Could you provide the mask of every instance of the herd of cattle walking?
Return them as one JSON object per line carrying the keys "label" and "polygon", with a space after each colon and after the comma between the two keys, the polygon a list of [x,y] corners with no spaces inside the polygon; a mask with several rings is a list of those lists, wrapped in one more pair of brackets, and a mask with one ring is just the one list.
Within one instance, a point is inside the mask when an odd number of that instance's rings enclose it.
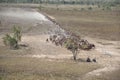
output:
{"label": "herd of cattle walking", "polygon": [[[50,37],[46,39],[46,43],[47,42],[51,41],[53,43],[57,46],[64,46],[66,44],[72,44],[77,45],[75,46],[79,49],[88,50],[95,48],[95,45],[90,43],[86,40],[82,39],[78,36],[74,35],[66,36],[59,34],[56,35],[55,33],[54,35],[50,35]],[[68,46],[67,49],[71,48],[71,46]]]}

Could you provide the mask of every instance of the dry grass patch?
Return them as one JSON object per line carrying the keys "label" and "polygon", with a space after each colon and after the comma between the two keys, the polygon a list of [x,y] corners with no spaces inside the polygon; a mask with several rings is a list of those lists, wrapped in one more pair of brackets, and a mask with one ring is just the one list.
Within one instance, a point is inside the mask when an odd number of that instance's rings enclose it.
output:
{"label": "dry grass patch", "polygon": [[7,58],[3,57],[1,58],[0,59],[0,75],[3,80],[22,80],[20,79],[25,80],[38,80],[36,79],[43,80],[73,80],[73,79],[75,80],[79,78],[86,73],[98,68],[99,67],[98,64],[90,63],[84,63],[69,61],[70,60],[66,61],[49,61],[44,59],[30,58]]}
{"label": "dry grass patch", "polygon": [[12,50],[8,48],[5,46],[0,46],[0,56],[11,57],[19,56],[23,56],[29,54],[31,54],[31,49],[28,47],[20,47],[20,49],[16,50]]}
{"label": "dry grass patch", "polygon": [[116,70],[112,72],[106,73],[101,73],[104,75],[97,76],[93,76],[86,79],[89,80],[119,80],[120,78],[120,69],[119,69],[117,70]]}

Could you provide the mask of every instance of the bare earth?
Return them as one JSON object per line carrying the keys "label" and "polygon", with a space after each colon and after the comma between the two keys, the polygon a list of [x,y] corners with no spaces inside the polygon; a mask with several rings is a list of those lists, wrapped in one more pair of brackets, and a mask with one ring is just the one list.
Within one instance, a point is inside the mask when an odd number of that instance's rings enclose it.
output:
{"label": "bare earth", "polygon": [[[36,9],[26,8],[8,8],[10,9],[3,7],[2,9],[0,6],[0,20],[2,24],[0,26],[0,46],[3,46],[2,39],[3,35],[9,32],[13,25],[22,26],[23,31],[23,35],[22,39],[21,44],[27,44],[31,50],[31,54],[24,55],[25,57],[42,58],[47,58],[51,60],[61,59],[59,60],[67,59],[71,59],[72,57],[72,53],[63,47],[57,46],[56,46],[50,42],[46,42],[46,40],[49,36],[51,34],[59,28],[55,28],[60,26],[56,25],[50,21],[44,16],[40,13],[38,13]],[[85,80],[89,77],[102,75],[103,72],[107,73],[115,70],[119,69],[120,65],[120,41],[110,41],[101,39],[93,38],[86,36],[87,37],[83,37],[83,38],[88,40],[90,43],[94,43],[96,46],[95,50],[86,51],[80,50],[79,55],[78,53],[78,58],[85,59],[89,56],[92,60],[92,58],[96,58],[97,60],[97,64],[100,64],[102,67],[96,70],[89,72],[83,76],[83,80],[84,78]],[[15,13],[12,11],[16,11]],[[22,14],[24,15],[21,15]]]}

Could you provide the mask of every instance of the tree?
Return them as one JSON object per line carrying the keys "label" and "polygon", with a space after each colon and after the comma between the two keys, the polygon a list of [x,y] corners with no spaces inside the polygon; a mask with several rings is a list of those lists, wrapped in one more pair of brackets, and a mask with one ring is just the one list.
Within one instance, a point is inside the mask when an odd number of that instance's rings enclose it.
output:
{"label": "tree", "polygon": [[75,61],[78,53],[78,46],[74,44],[72,44],[71,47],[71,49],[70,49],[73,54],[73,58]]}
{"label": "tree", "polygon": [[73,59],[76,60],[77,58],[76,59],[78,52],[78,47],[79,47],[75,41],[71,39],[68,39],[65,44],[67,45],[65,45],[67,49],[71,51],[73,55]]}

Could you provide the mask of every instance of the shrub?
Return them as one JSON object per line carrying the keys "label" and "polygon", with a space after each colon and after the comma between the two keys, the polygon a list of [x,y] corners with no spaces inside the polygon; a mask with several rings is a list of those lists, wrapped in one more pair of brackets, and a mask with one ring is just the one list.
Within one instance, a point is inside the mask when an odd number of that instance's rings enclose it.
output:
{"label": "shrub", "polygon": [[3,37],[3,42],[7,47],[9,44],[10,34],[9,36],[7,33],[5,37]]}
{"label": "shrub", "polygon": [[3,39],[4,44],[10,48],[11,49],[17,49],[18,47],[18,42],[15,38],[10,36],[11,35],[6,34],[6,35]]}
{"label": "shrub", "polygon": [[6,34],[4,38],[3,36],[3,42],[5,45],[6,46],[7,46],[11,49],[18,49],[18,42],[21,41],[21,31],[20,27],[13,27],[13,34],[14,35]]}
{"label": "shrub", "polygon": [[22,37],[21,32],[21,28],[19,27],[15,27],[14,25],[13,30],[13,34],[14,32],[13,36],[17,41],[21,41],[21,35]]}

